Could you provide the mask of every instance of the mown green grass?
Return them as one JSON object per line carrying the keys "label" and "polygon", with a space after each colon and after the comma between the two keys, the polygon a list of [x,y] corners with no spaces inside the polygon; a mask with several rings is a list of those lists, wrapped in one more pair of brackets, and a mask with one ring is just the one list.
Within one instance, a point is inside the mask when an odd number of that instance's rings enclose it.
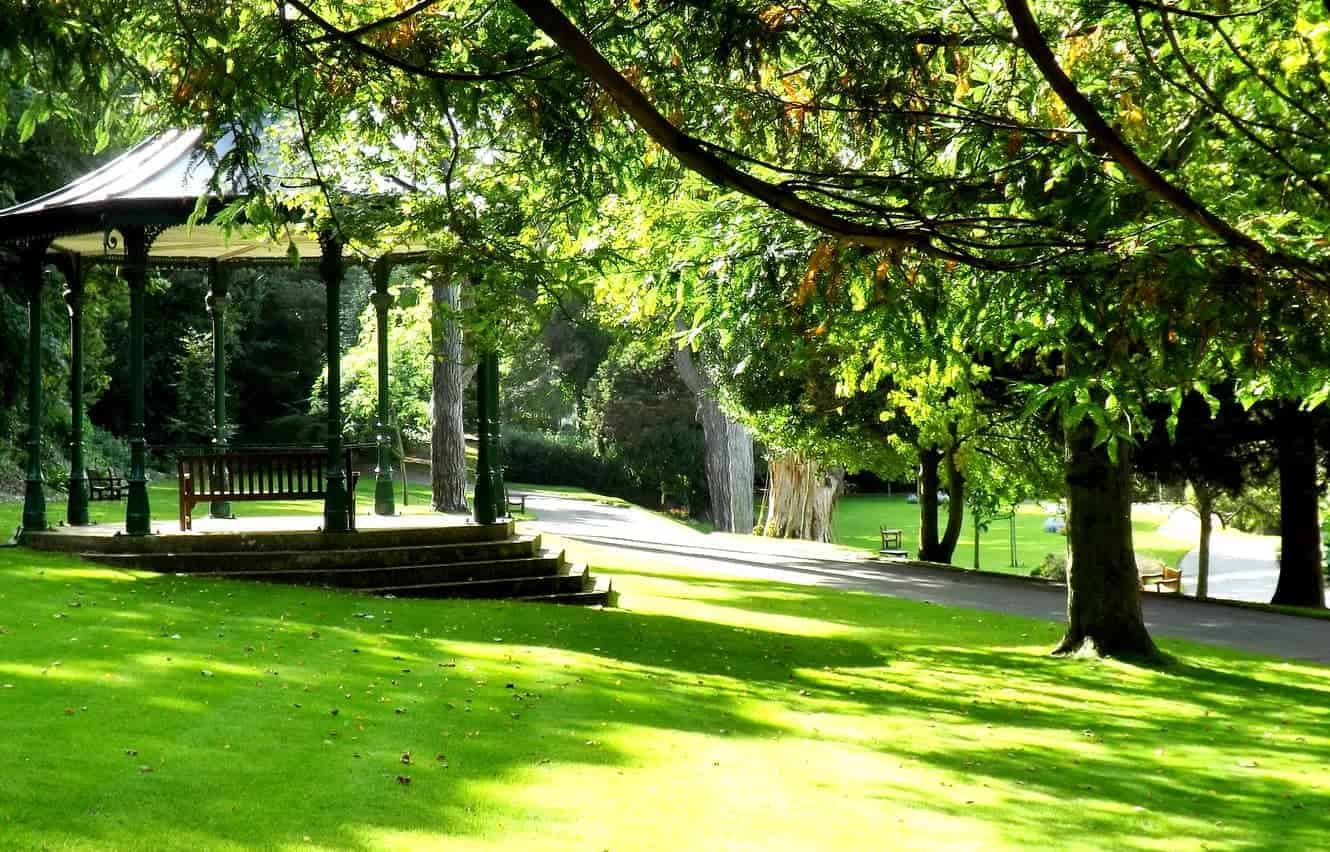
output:
{"label": "mown green grass", "polygon": [[[838,503],[833,519],[833,539],[834,543],[875,551],[880,548],[880,526],[903,530],[903,547],[912,554],[918,553],[919,510],[917,504],[908,504],[903,495],[846,495]],[[1016,537],[1016,565],[1012,566],[1008,520],[995,521],[980,536],[980,569],[1027,576],[1049,553],[1063,553],[1066,539],[1061,535],[1045,532],[1041,526],[1048,514],[1036,504],[1019,506],[1015,517]],[[1134,541],[1138,552],[1157,558],[1173,566],[1195,545],[1191,542],[1167,537],[1157,531],[1166,518],[1158,514],[1138,511],[1133,520]],[[972,520],[967,516],[952,562],[963,567],[974,567],[974,529]],[[945,524],[945,509],[939,520]]]}
{"label": "mown green grass", "polygon": [[510,603],[386,600],[327,591],[115,571],[54,554],[0,549],[0,847],[29,849],[760,849],[967,848],[1311,849],[1323,846],[1330,786],[1330,669],[1165,641],[1179,661],[1164,670],[1047,656],[1061,628],[1050,623],[810,587],[688,574],[661,557],[643,559],[583,546],[577,554],[613,577],[622,608],[604,611]]}

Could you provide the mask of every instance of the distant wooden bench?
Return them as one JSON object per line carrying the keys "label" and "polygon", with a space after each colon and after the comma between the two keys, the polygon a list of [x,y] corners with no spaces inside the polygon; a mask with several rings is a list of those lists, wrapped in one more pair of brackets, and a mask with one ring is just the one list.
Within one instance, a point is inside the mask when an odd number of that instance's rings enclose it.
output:
{"label": "distant wooden bench", "polygon": [[[248,501],[322,499],[326,497],[327,449],[311,448],[279,451],[240,452],[179,456],[178,463],[180,530],[185,531],[192,527],[192,511],[198,503]],[[348,529],[355,530],[355,495],[358,473],[352,467],[352,451],[347,448],[343,459],[348,497]]]}
{"label": "distant wooden bench", "polygon": [[1140,574],[1141,589],[1144,591],[1165,592],[1176,594],[1182,594],[1182,570],[1176,569],[1164,566],[1160,571]]}
{"label": "distant wooden bench", "polygon": [[125,480],[117,474],[114,468],[109,468],[105,471],[87,469],[87,480],[89,491],[89,499],[93,501],[120,501],[125,495],[127,486]]}
{"label": "distant wooden bench", "polygon": [[908,552],[903,549],[903,530],[894,528],[880,527],[881,542],[880,555],[902,558],[908,557]]}
{"label": "distant wooden bench", "polygon": [[508,492],[506,501],[508,509],[518,509],[521,513],[526,513],[526,503],[527,495],[523,493],[518,493]]}

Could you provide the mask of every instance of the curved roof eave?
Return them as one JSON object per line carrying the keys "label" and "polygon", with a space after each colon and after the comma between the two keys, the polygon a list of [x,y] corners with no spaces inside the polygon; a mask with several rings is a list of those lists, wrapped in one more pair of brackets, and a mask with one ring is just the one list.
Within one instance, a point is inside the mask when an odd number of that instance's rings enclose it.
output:
{"label": "curved roof eave", "polygon": [[[144,141],[100,167],[51,192],[0,211],[0,244],[16,247],[35,241],[50,241],[49,254],[76,254],[117,263],[124,256],[109,246],[104,238],[124,226],[187,226],[202,196],[207,198],[208,217],[249,193],[242,176],[228,174],[217,179],[217,162],[234,147],[234,137],[228,133],[215,144],[206,144],[200,129],[166,131]],[[186,234],[175,239],[158,239],[150,255],[154,263],[222,260],[239,262],[274,261],[290,255],[292,246],[300,257],[315,257],[319,254],[317,242],[305,235],[283,242],[239,235],[206,223],[192,225]],[[393,253],[403,257],[423,257],[429,252],[422,246],[407,246]]]}

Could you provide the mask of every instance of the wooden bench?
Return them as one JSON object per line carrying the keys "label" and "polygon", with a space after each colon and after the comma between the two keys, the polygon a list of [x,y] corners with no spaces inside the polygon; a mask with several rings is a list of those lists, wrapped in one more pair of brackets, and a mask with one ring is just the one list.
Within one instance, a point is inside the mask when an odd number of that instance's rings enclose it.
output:
{"label": "wooden bench", "polygon": [[127,484],[124,479],[117,474],[114,468],[109,468],[105,471],[87,469],[87,480],[89,492],[89,499],[93,501],[120,501],[125,495]]}
{"label": "wooden bench", "polygon": [[526,503],[527,495],[523,493],[518,493],[508,492],[506,501],[509,509],[518,509],[521,513],[526,513]]}
{"label": "wooden bench", "polygon": [[1140,574],[1141,591],[1166,592],[1176,594],[1182,594],[1182,570],[1164,566],[1160,571]]}
{"label": "wooden bench", "polygon": [[908,558],[908,552],[903,549],[903,530],[892,528],[880,527],[881,542],[880,555],[901,558]]}
{"label": "wooden bench", "polygon": [[[198,503],[279,500],[324,499],[326,495],[327,449],[312,448],[275,451],[231,452],[223,454],[186,455],[178,457],[180,530],[191,530],[193,509]],[[355,530],[355,494],[358,476],[352,465],[352,452],[347,448],[343,459],[348,497],[348,529]]]}

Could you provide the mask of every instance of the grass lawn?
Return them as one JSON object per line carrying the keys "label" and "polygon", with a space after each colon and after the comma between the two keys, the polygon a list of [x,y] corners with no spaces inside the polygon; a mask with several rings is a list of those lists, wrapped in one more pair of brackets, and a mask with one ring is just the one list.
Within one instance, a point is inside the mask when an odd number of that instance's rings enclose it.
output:
{"label": "grass lawn", "polygon": [[[880,526],[903,529],[903,547],[913,554],[918,552],[919,511],[917,504],[906,503],[903,495],[845,495],[838,503],[833,519],[833,539],[834,543],[876,551],[880,548]],[[984,570],[1026,575],[1049,553],[1065,550],[1065,537],[1046,532],[1041,527],[1048,514],[1037,505],[1027,504],[1019,507],[1015,518],[1017,567],[1011,566],[1009,521],[996,521],[980,537],[980,568]],[[1138,552],[1155,557],[1174,567],[1196,543],[1168,537],[1157,531],[1167,517],[1156,513],[1138,510],[1133,517],[1134,542]],[[974,526],[967,515],[953,559],[955,564],[971,568],[974,563]],[[945,525],[945,510],[939,520]]]}
{"label": "grass lawn", "polygon": [[[604,611],[513,603],[386,600],[330,591],[115,571],[59,555],[0,548],[0,847],[28,849],[787,849],[891,847],[1313,849],[1324,845],[1330,795],[1330,669],[1164,641],[1181,660],[1164,670],[1046,656],[1060,629],[1054,624],[816,588],[688,575],[667,562],[584,548],[578,554],[613,576],[622,608]],[[19,506],[0,504],[0,523],[13,524]]]}

